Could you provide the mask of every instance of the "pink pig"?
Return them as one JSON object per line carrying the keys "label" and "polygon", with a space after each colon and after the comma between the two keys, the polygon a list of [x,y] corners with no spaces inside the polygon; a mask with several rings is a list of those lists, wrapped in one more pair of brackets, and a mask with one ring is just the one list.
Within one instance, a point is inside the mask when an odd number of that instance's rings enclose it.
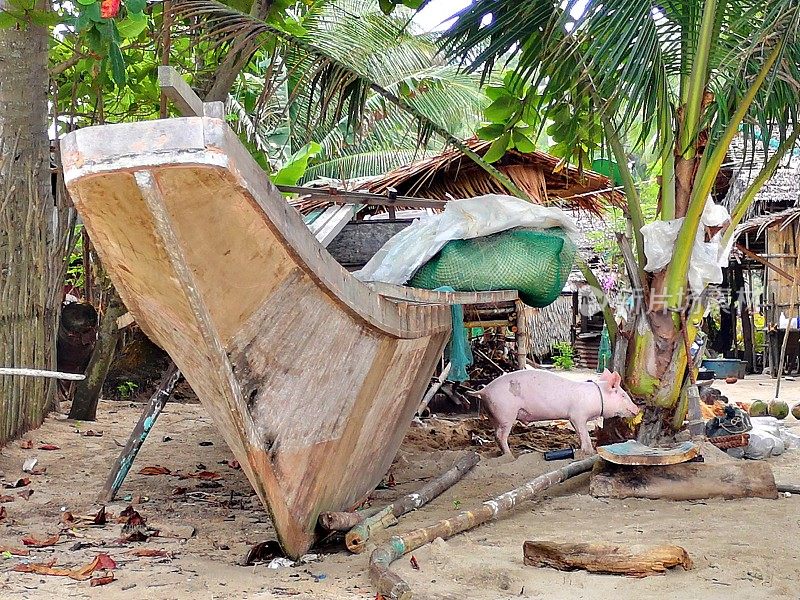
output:
{"label": "pink pig", "polygon": [[580,450],[588,454],[594,454],[586,423],[599,416],[608,417],[616,416],[629,417],[637,415],[640,409],[620,386],[621,378],[619,374],[605,370],[596,381],[576,382],[544,370],[525,370],[508,373],[497,378],[474,395],[479,396],[495,428],[495,435],[504,454],[512,455],[507,440],[516,419],[526,424],[536,421],[562,419],[568,419],[579,436],[581,443]]}

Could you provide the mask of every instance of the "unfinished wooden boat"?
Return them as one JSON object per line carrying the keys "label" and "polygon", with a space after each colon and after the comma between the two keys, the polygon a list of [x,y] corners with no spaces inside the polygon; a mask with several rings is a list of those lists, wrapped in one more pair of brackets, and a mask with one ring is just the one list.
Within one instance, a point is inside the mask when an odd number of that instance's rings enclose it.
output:
{"label": "unfinished wooden boat", "polygon": [[[86,128],[70,134],[61,141],[66,184],[106,268],[125,303],[147,335],[168,352],[200,398],[271,515],[281,544],[289,555],[298,557],[311,546],[319,512],[347,509],[361,500],[385,475],[428,384],[452,327],[448,302],[457,296],[425,291],[422,302],[388,298],[392,289],[379,294],[354,278],[324,250],[221,118],[203,116]],[[516,293],[471,293],[474,302],[514,298]]]}

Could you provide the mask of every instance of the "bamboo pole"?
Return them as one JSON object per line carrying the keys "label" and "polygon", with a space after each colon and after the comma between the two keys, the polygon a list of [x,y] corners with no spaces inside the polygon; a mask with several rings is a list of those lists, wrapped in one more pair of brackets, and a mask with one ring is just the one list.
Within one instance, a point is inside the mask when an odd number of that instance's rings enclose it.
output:
{"label": "bamboo pole", "polygon": [[0,375],[9,375],[48,378],[50,378],[77,381],[85,379],[85,375],[83,374],[68,373],[38,369],[20,368],[10,368],[0,367]]}
{"label": "bamboo pole", "polygon": [[485,502],[475,510],[462,512],[454,518],[443,520],[431,526],[415,530],[401,536],[395,536],[375,550],[370,557],[369,572],[370,578],[379,595],[389,600],[411,600],[412,594],[410,587],[400,576],[390,570],[391,563],[406,554],[440,537],[446,539],[494,519],[514,509],[517,504],[530,499],[538,493],[566,480],[592,469],[598,457],[594,456],[589,458],[571,463],[561,468],[541,475],[521,486]]}
{"label": "bamboo pole", "polygon": [[372,534],[396,524],[399,517],[413,510],[419,509],[461,480],[466,473],[480,461],[480,456],[474,452],[470,452],[459,458],[451,468],[444,473],[421,488],[418,492],[410,494],[400,499],[382,511],[358,524],[346,534],[346,545],[351,552],[360,553],[365,549],[366,542]]}

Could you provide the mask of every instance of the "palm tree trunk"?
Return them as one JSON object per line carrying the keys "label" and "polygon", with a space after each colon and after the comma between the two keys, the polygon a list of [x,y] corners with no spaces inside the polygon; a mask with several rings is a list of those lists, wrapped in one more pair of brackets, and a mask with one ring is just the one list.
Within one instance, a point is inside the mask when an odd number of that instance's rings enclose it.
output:
{"label": "palm tree trunk", "polygon": [[[0,364],[9,367],[29,367],[53,370],[55,366],[56,335],[63,277],[59,278],[62,269],[65,217],[64,208],[55,203],[51,187],[49,146],[47,132],[48,62],[48,32],[46,28],[33,26],[0,29]],[[55,383],[52,379],[0,376],[0,445],[40,424],[53,403]],[[41,10],[48,6],[46,0],[38,0],[35,5]],[[0,0],[0,10],[4,9],[8,0]]]}

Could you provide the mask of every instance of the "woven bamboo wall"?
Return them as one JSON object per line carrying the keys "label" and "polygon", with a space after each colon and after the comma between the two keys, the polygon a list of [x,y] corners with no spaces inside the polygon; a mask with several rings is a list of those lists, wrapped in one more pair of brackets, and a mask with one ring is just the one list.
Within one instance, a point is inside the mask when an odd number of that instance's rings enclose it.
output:
{"label": "woven bamboo wall", "polygon": [[530,332],[531,353],[538,358],[551,354],[551,345],[558,342],[569,342],[571,335],[571,326],[573,322],[572,295],[561,295],[549,306],[539,309],[527,309]]}

